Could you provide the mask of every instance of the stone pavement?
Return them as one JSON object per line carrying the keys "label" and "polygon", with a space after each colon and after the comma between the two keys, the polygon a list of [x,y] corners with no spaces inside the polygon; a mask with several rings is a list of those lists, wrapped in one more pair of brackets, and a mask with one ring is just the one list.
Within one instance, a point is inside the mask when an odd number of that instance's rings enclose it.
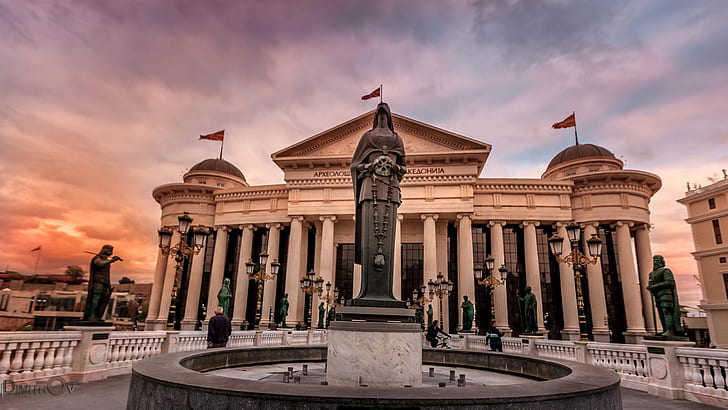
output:
{"label": "stone pavement", "polygon": [[[0,409],[14,410],[41,409],[63,410],[92,409],[117,410],[126,408],[127,398],[131,375],[123,375],[92,383],[75,386],[72,393],[67,391],[56,396],[47,393],[43,394],[7,394],[0,399]],[[663,399],[634,390],[621,388],[624,410],[708,410],[717,408],[688,401]]]}

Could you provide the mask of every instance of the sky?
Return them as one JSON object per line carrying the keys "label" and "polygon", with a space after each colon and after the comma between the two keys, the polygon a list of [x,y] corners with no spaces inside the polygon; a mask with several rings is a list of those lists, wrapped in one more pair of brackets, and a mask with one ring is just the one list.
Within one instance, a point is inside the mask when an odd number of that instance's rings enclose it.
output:
{"label": "sky", "polygon": [[383,83],[384,98],[396,113],[491,144],[493,149],[481,177],[539,178],[554,155],[574,142],[572,129],[552,130],[549,126],[576,110],[580,142],[603,145],[625,162],[625,168],[652,172],[662,177],[663,187],[652,199],[652,251],[665,255],[668,266],[677,274],[682,303],[697,304],[700,297],[693,246],[684,206],[674,202],[685,194],[686,183],[706,185],[728,167],[728,9],[723,2],[695,0],[611,1],[349,1],[96,1],[0,0],[0,221],[0,268],[33,274],[38,253],[29,251],[41,245],[38,273],[62,273],[68,264],[87,268],[89,257],[83,251],[98,251],[104,243],[111,243],[125,260],[112,268],[112,277],[151,281],[155,260],[160,208],[151,195],[154,186],[181,181],[185,171],[201,160],[218,156],[218,143],[197,140],[197,135],[226,129],[225,158],[239,167],[251,185],[283,183],[282,173],[269,158],[273,152],[373,109],[375,102],[359,99]]}

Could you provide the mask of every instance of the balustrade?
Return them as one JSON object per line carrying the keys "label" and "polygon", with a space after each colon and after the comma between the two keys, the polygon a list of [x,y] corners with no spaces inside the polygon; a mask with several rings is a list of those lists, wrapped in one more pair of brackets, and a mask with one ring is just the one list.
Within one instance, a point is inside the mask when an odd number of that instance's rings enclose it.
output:
{"label": "balustrade", "polygon": [[728,371],[728,355],[725,350],[712,350],[693,348],[677,348],[676,353],[683,372],[683,382],[686,393],[686,398],[691,399],[695,401],[706,402],[706,398],[719,400],[728,405],[728,388],[726,380],[726,375]]}
{"label": "balustrade", "polygon": [[81,332],[0,332],[0,350],[2,354],[0,358],[0,381],[8,379],[14,381],[38,380],[59,375],[70,374],[74,348],[78,343],[81,337]]}

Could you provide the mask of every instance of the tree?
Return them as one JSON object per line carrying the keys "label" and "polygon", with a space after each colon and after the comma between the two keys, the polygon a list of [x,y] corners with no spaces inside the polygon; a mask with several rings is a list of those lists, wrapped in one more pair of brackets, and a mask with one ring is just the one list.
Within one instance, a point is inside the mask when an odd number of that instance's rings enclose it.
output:
{"label": "tree", "polygon": [[74,281],[80,281],[85,275],[84,271],[83,270],[80,266],[76,265],[69,265],[65,271],[64,274],[69,277]]}
{"label": "tree", "polygon": [[122,277],[118,282],[120,284],[134,284],[135,282],[135,281],[125,276],[126,277]]}

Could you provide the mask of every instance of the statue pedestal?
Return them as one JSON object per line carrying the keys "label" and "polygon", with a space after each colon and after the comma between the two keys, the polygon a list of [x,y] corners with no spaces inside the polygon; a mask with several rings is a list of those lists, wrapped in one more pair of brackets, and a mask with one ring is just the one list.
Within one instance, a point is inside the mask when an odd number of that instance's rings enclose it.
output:
{"label": "statue pedestal", "polygon": [[674,400],[677,399],[684,399],[684,393],[682,385],[684,375],[682,367],[676,355],[675,349],[682,347],[694,347],[695,342],[675,341],[644,340],[643,343],[647,348],[647,365],[649,369],[649,375],[648,394],[657,396]]}
{"label": "statue pedestal", "polygon": [[[328,330],[327,381],[330,385],[346,386],[393,387],[411,386],[416,387],[422,385],[422,336],[420,324],[414,323],[379,321],[332,321]],[[408,314],[412,317],[415,313],[407,309],[391,309],[398,315]]]}
{"label": "statue pedestal", "polygon": [[82,334],[81,339],[75,349],[79,354],[74,354],[72,363],[73,379],[72,381],[87,382],[105,379],[108,377],[106,365],[110,333],[116,328],[112,326],[72,326],[64,326],[64,330],[71,331],[80,331]]}
{"label": "statue pedestal", "polygon": [[530,355],[537,356],[536,344],[536,340],[547,339],[546,335],[540,334],[522,334],[518,337],[522,339],[523,349],[523,353]]}

